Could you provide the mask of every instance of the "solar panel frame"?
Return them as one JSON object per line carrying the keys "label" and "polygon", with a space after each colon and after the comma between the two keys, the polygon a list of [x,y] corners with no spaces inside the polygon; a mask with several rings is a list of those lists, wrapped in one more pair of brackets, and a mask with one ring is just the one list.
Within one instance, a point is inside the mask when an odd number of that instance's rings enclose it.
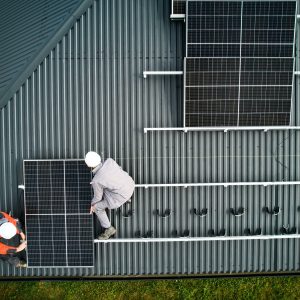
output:
{"label": "solar panel frame", "polygon": [[[293,51],[293,73],[295,70],[296,63],[295,48],[296,37],[297,19],[298,15],[297,14],[298,10],[297,1],[295,0],[295,16],[294,29],[294,33],[293,44],[294,42]],[[292,112],[293,99],[295,99],[294,95],[295,91],[295,82],[294,84],[295,78],[295,74],[293,74],[292,83],[291,99],[290,118],[290,126],[291,124],[292,120],[292,116],[293,110]]]}
{"label": "solar panel frame", "polygon": [[[262,45],[268,45],[268,49],[263,48],[259,43],[254,43],[254,45],[258,45],[255,50],[260,52],[258,53],[252,53],[253,59],[261,57],[261,55],[265,55],[264,59],[271,59],[266,50],[270,49],[272,52],[273,56],[279,56],[280,59],[283,59],[280,51],[285,50],[284,54],[289,59],[293,60],[293,67],[286,73],[281,72],[278,76],[277,80],[281,82],[291,81],[291,83],[287,85],[290,86],[291,90],[289,102],[290,102],[289,120],[285,117],[284,117],[263,125],[268,126],[291,126],[292,114],[292,106],[294,90],[295,46],[295,32],[297,8],[297,3],[295,0],[275,1],[246,1],[234,0],[222,2],[218,0],[207,1],[199,0],[186,0],[186,22],[187,26],[186,35],[186,58],[183,65],[186,65],[186,60],[195,56],[190,56],[189,49],[189,21],[190,16],[189,5],[191,3],[209,3],[209,5],[213,7],[213,3],[217,2],[221,3],[224,7],[230,3],[241,3],[241,9],[240,44],[239,42],[240,50],[239,57],[241,61],[249,56],[244,56],[244,51],[250,51],[250,47],[253,43],[246,43],[242,40],[244,27],[243,20],[243,16],[252,15],[243,8],[243,3],[256,3],[254,7],[258,6],[263,8],[272,18],[277,18],[284,16],[289,19],[289,23],[285,22],[286,30],[289,30],[289,38],[291,38],[291,32],[294,32],[293,37],[293,42],[289,43],[285,43],[280,40],[280,43],[269,43],[269,39]],[[223,124],[219,125],[209,124],[198,126],[192,125],[187,123],[186,109],[187,101],[186,97],[187,93],[186,90],[188,85],[186,81],[187,79],[186,70],[185,68],[184,73],[184,127],[205,127],[209,126],[220,127],[224,127],[229,125]],[[259,123],[258,125],[255,121],[245,124],[240,124],[239,120],[240,110],[238,110],[238,122],[233,126],[263,126]],[[245,75],[240,72],[240,81],[238,86],[240,91],[242,85],[241,82],[245,81]],[[269,114],[274,116],[275,112],[270,110],[272,106],[268,106],[270,111],[262,111],[261,114]],[[288,6],[289,10],[283,10],[282,6],[284,2],[289,2]],[[214,50],[212,49],[219,49],[218,48],[207,48],[205,55]],[[275,100],[281,105],[284,105],[284,101],[280,99]],[[204,54],[198,52],[196,50],[192,50],[192,54]],[[197,56],[210,58],[212,56],[207,56],[197,55]],[[240,96],[238,98],[239,107],[241,101]],[[266,82],[272,79],[265,77]],[[278,5],[274,6],[274,2],[278,2]],[[283,47],[287,47],[289,54]],[[278,84],[274,84],[273,87],[278,87]],[[265,76],[262,71],[260,76]],[[257,78],[253,77],[252,80],[258,80]],[[280,45],[280,47],[274,47],[274,45]],[[294,26],[292,26],[293,22],[290,20],[294,20]],[[230,57],[235,58],[232,53]],[[265,26],[262,22],[260,26]],[[279,16],[275,15],[279,13],[281,14]],[[271,105],[270,103],[266,103],[266,105]],[[235,16],[239,13],[235,12]],[[229,8],[226,9],[229,13]],[[214,13],[216,11],[211,9]],[[218,43],[215,45],[219,47]],[[270,8],[272,9],[270,14]],[[269,83],[267,86],[271,86]],[[255,23],[253,24],[257,27]]]}
{"label": "solar panel frame", "polygon": [[[80,159],[49,159],[45,160],[41,159],[28,159],[23,161],[23,175],[25,187],[24,199],[25,219],[25,231],[27,235],[27,242],[28,240],[28,217],[29,219],[33,216],[44,217],[50,216],[55,218],[61,216],[64,218],[65,228],[64,226],[65,241],[66,253],[65,251],[66,259],[66,265],[31,265],[29,258],[29,251],[26,251],[26,256],[27,264],[28,268],[77,268],[88,267],[86,268],[94,267],[95,256],[94,249],[94,235],[93,216],[89,212],[85,213],[51,213],[45,213],[47,214],[37,213],[27,214],[26,189],[26,185],[25,164],[28,162],[40,162],[40,163],[47,162],[63,162],[65,167],[65,162],[82,162],[84,165],[84,160]],[[90,221],[91,228],[90,235],[90,239],[84,243],[86,244],[89,243],[91,247],[92,251],[88,255],[89,260],[92,264],[83,264],[79,265],[73,264],[69,264],[69,259],[71,262],[71,257],[68,256],[68,254],[73,252],[68,250],[68,242],[69,244],[68,235],[68,223],[67,221],[68,217],[73,217],[77,216],[79,219],[85,217]],[[57,234],[61,233],[61,226],[56,233]],[[65,208],[66,212],[66,198],[64,198]],[[26,249],[30,249],[30,244],[29,242]],[[80,238],[77,242],[82,244]],[[52,242],[54,242],[53,235],[52,231]],[[84,238],[85,237],[88,232],[85,232]],[[40,252],[40,262],[42,261]],[[78,235],[82,235],[80,231]],[[48,230],[44,233],[48,233],[49,228]],[[64,171],[64,178],[65,176],[65,169]],[[39,232],[41,229],[39,225]],[[65,177],[64,182],[65,184]],[[37,164],[38,169],[38,163]]]}

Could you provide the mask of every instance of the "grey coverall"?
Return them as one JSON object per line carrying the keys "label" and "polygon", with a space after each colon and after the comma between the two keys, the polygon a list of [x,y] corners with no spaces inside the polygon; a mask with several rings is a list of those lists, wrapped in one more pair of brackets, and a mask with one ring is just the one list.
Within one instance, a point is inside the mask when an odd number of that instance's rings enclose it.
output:
{"label": "grey coverall", "polygon": [[95,212],[100,222],[101,226],[108,229],[111,225],[105,210],[106,208],[110,209],[114,209],[119,207],[123,204],[130,199],[133,193],[135,184],[133,180],[128,173],[122,170],[122,169],[113,159],[109,158],[101,165],[100,165],[93,170],[94,177],[91,183],[94,191],[94,196],[91,205],[95,207]]}

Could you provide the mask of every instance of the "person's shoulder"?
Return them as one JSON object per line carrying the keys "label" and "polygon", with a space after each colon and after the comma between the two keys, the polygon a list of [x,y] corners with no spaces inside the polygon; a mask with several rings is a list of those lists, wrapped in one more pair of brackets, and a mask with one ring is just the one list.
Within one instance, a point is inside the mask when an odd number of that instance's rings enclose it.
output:
{"label": "person's shoulder", "polygon": [[9,216],[7,213],[0,211],[0,218],[3,218]]}
{"label": "person's shoulder", "polygon": [[108,160],[107,158],[103,164],[104,169],[103,167],[102,170],[106,170],[108,168],[120,168],[120,167],[117,162],[113,159],[112,158],[108,158]]}
{"label": "person's shoulder", "polygon": [[106,164],[117,164],[115,160],[111,158],[107,158],[104,162],[103,165]]}

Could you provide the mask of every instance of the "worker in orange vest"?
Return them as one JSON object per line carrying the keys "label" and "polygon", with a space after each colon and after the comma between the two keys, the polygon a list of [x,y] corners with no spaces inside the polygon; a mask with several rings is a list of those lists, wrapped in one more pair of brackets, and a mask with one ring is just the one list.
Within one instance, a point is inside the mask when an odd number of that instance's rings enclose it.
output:
{"label": "worker in orange vest", "polygon": [[[12,217],[8,214],[0,211],[0,259],[1,259],[17,267],[27,267],[26,263],[20,259],[18,255],[21,251],[25,249],[27,245],[26,240],[25,242],[26,237],[22,230],[20,222]],[[12,239],[16,234],[20,235],[22,242],[18,247],[12,246]]]}

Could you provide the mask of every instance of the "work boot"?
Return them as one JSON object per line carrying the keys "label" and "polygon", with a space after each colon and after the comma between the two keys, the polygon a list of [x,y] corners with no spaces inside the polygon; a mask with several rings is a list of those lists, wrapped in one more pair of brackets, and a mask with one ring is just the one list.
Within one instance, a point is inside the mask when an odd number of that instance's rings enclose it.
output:
{"label": "work boot", "polygon": [[106,240],[108,239],[116,233],[116,229],[112,226],[108,227],[110,228],[105,229],[104,233],[103,233],[97,238],[100,240]]}
{"label": "work boot", "polygon": [[16,267],[21,268],[26,268],[27,267],[27,263],[24,261],[20,261],[16,266]]}

